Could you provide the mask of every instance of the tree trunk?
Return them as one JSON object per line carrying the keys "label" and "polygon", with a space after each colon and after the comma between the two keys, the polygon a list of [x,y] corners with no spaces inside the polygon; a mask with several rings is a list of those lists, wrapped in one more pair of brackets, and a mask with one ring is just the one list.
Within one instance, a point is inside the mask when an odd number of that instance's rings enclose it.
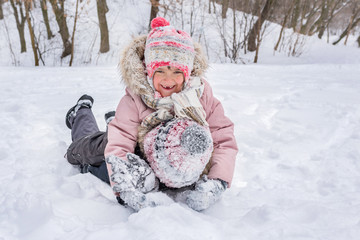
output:
{"label": "tree trunk", "polygon": [[0,0],[0,20],[4,18],[2,6],[3,2],[3,0]]}
{"label": "tree trunk", "polygon": [[360,47],[360,34],[358,38],[357,39],[359,49]]}
{"label": "tree trunk", "polygon": [[30,9],[31,5],[31,1],[29,0],[25,0],[24,4],[25,6],[26,18],[28,25],[30,35],[31,43],[34,55],[35,66],[39,66],[39,59],[37,53],[37,49],[35,41],[35,37],[29,14]]}
{"label": "tree trunk", "polygon": [[[70,37],[66,21],[66,16],[64,12],[64,1],[66,0],[49,0],[51,4],[56,17],[56,20],[58,24],[60,30],[59,31],[60,34],[63,42],[64,49],[61,58],[63,58],[71,54],[71,42],[69,41],[69,37]],[[59,1],[60,5],[59,7],[58,3]]]}
{"label": "tree trunk", "polygon": [[[195,0],[192,1],[192,6],[190,14],[190,31],[189,33],[192,38],[194,31],[195,28],[193,22],[194,22],[193,18],[194,20],[194,10]],[[195,18],[196,20],[196,17]]]}
{"label": "tree trunk", "polygon": [[25,26],[26,18],[23,13],[22,6],[22,2],[17,2],[16,5],[19,5],[20,10],[20,14],[21,20],[19,18],[18,10],[16,6],[15,5],[14,0],[10,0],[10,3],[13,9],[17,27],[19,34],[20,41],[21,47],[21,53],[22,53],[27,51],[26,47],[25,34],[24,29],[25,31]]}
{"label": "tree trunk", "polygon": [[108,52],[110,48],[109,43],[109,34],[106,16],[106,14],[108,11],[109,10],[106,3],[106,0],[97,0],[97,9],[99,22],[99,26],[101,35],[100,52],[103,53]]}
{"label": "tree trunk", "polygon": [[229,0],[222,0],[222,18],[225,19],[226,19],[228,7],[229,7]]}
{"label": "tree trunk", "polygon": [[[345,46],[347,43],[347,41],[351,31],[351,30],[350,28],[347,32],[346,37],[344,43]],[[352,16],[350,22],[349,26],[350,25],[352,25],[354,18],[354,16]]]}
{"label": "tree trunk", "polygon": [[232,58],[234,61],[235,63],[237,60],[238,51],[237,38],[237,33],[236,28],[237,30],[236,19],[236,11],[234,5],[234,1],[233,4],[233,35]]}
{"label": "tree trunk", "polygon": [[148,28],[150,32],[151,28],[151,21],[158,16],[157,15],[157,14],[159,10],[158,6],[161,4],[159,4],[160,0],[150,0],[152,6],[151,8],[150,19],[149,23],[149,27]]}
{"label": "tree trunk", "polygon": [[352,24],[349,24],[347,27],[340,36],[338,40],[334,42],[333,41],[333,45],[335,45],[341,41],[346,35],[347,37],[348,32],[349,32],[360,22],[360,18],[356,19],[358,20],[352,22]]}
{"label": "tree trunk", "polygon": [[260,32],[262,25],[264,22],[268,17],[270,13],[271,8],[275,0],[267,0],[263,9],[256,22],[250,31],[248,41],[248,50],[251,52],[255,51],[257,48],[256,40],[258,35]]}
{"label": "tree trunk", "polygon": [[257,63],[258,62],[258,58],[260,43],[260,32],[257,36],[256,53],[255,51],[254,63]]}
{"label": "tree trunk", "polygon": [[40,0],[40,3],[43,17],[45,26],[46,26],[47,33],[47,37],[49,41],[53,36],[54,38],[54,35],[52,33],[49,22],[47,8],[47,1],[45,0]]}
{"label": "tree trunk", "polygon": [[294,9],[292,14],[291,23],[290,27],[296,32],[297,30],[298,18],[299,20],[301,7],[300,4],[300,0],[295,0],[294,5]]}
{"label": "tree trunk", "polygon": [[280,32],[278,40],[274,48],[274,51],[278,51],[277,50],[280,44],[283,33],[288,21],[289,16],[290,16],[293,11],[294,7],[294,3],[295,2],[291,1],[289,9],[287,10],[282,23],[282,27]]}
{"label": "tree trunk", "polygon": [[325,1],[323,0],[321,14],[319,19],[318,19],[314,25],[317,25],[318,37],[320,39],[321,39],[325,31],[327,22],[329,17],[328,18],[329,12],[329,7],[327,1]]}
{"label": "tree trunk", "polygon": [[282,26],[279,36],[278,40],[274,48],[274,51],[277,51],[279,45],[281,41],[282,36],[285,26],[287,22],[288,15],[285,15],[282,25]]}
{"label": "tree trunk", "polygon": [[210,1],[212,2],[213,6],[213,13],[216,13],[216,7],[215,0]]}
{"label": "tree trunk", "polygon": [[71,42],[72,43],[71,46],[71,57],[69,63],[70,68],[72,65],[74,53],[74,41],[76,29],[77,20],[78,16],[78,8],[79,0],[77,0],[76,3],[76,7],[74,23],[72,35]]}

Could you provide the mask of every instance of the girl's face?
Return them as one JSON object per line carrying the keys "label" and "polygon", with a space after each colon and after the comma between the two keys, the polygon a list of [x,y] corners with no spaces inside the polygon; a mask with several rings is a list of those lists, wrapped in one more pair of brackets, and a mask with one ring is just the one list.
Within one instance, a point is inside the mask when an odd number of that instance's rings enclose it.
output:
{"label": "girl's face", "polygon": [[182,71],[177,68],[169,66],[162,66],[164,67],[159,67],[155,72],[153,78],[153,84],[155,89],[160,93],[162,97],[167,97],[171,95],[173,93],[178,93],[182,90],[184,81],[184,76]]}

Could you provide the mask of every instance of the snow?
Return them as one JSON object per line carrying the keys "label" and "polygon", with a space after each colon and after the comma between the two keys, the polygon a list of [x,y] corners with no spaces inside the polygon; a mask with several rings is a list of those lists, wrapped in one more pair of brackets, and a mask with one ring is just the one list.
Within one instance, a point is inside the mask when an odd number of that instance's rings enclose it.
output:
{"label": "snow", "polygon": [[117,236],[130,239],[252,239],[357,239],[360,233],[360,125],[359,64],[262,65],[212,64],[207,76],[216,97],[222,101],[226,113],[234,122],[239,151],[233,184],[218,203],[201,213],[190,210],[183,202],[141,210],[137,213],[118,204],[109,186],[89,174],[81,174],[62,157],[71,141],[70,132],[65,125],[64,115],[82,93],[88,93],[95,98],[93,109],[101,129],[105,129],[104,113],[110,109],[114,109],[123,92],[115,67],[54,68],[0,67],[1,86],[0,125],[3,133],[0,142],[0,155],[2,168],[0,194],[0,239],[94,239]]}
{"label": "snow", "polygon": [[[356,240],[360,233],[360,50],[355,44],[355,37],[350,36],[347,46],[326,44],[326,40],[319,40],[315,37],[307,38],[303,53],[297,58],[289,57],[284,53],[274,53],[273,48],[279,26],[269,26],[276,31],[270,32],[268,38],[274,40],[262,43],[258,64],[241,65],[213,63],[207,73],[207,80],[211,84],[215,96],[222,102],[225,112],[235,124],[235,134],[239,149],[234,177],[231,188],[225,191],[221,200],[205,211],[196,212],[180,201],[172,202],[160,193],[164,205],[153,208],[145,208],[136,213],[118,204],[110,187],[90,174],[81,174],[64,159],[65,151],[71,142],[70,131],[65,124],[65,114],[82,94],[86,93],[95,98],[93,110],[101,130],[105,130],[104,113],[115,108],[124,91],[115,67],[120,49],[130,40],[130,36],[144,32],[144,24],[148,19],[149,1],[129,1],[113,3],[108,14],[112,16],[110,26],[116,34],[111,35],[112,53],[101,56],[86,44],[98,45],[99,38],[92,35],[91,29],[95,29],[96,18],[87,25],[79,25],[79,37],[75,44],[89,50],[82,55],[75,55],[75,67],[24,67],[32,65],[31,50],[15,59],[22,67],[9,67],[14,63],[5,38],[1,38],[0,45],[1,60],[0,73],[0,125],[1,133],[0,143],[1,179],[0,192],[0,240],[63,239],[182,239],[223,239],[274,240],[287,239]],[[54,58],[51,66],[68,65],[55,58],[62,51],[55,49],[47,59]],[[18,39],[15,24],[8,21],[10,36]],[[95,10],[93,2],[89,2],[90,10],[85,8],[82,14]],[[85,67],[79,66],[92,59],[91,66]],[[88,42],[82,32],[88,32],[91,36]],[[245,62],[251,62],[253,57],[247,54]],[[130,8],[127,4],[140,4],[135,8]],[[16,41],[13,45],[15,51],[19,50]],[[207,33],[211,37],[210,29],[204,26]],[[158,198],[159,194],[151,197]]]}

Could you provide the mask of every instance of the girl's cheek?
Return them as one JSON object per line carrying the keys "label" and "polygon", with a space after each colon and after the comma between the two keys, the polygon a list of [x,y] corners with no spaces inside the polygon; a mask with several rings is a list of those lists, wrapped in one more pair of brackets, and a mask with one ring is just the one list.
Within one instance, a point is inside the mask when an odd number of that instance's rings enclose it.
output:
{"label": "girl's cheek", "polygon": [[179,84],[183,84],[184,82],[184,77],[182,76],[180,76],[176,78],[177,83]]}

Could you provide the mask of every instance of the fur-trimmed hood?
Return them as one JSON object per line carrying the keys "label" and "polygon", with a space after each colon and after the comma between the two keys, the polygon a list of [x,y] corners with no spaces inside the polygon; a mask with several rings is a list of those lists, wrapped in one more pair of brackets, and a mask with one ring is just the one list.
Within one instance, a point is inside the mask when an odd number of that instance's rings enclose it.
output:
{"label": "fur-trimmed hood", "polygon": [[[143,35],[133,39],[131,43],[125,48],[122,54],[118,67],[122,77],[122,80],[127,87],[134,93],[139,96],[143,94],[148,94],[153,93],[153,90],[149,84],[147,79],[144,61],[144,54],[147,36],[148,35]],[[194,42],[195,56],[193,69],[190,76],[193,77],[199,77],[203,76],[208,67],[208,63],[199,43]]]}

